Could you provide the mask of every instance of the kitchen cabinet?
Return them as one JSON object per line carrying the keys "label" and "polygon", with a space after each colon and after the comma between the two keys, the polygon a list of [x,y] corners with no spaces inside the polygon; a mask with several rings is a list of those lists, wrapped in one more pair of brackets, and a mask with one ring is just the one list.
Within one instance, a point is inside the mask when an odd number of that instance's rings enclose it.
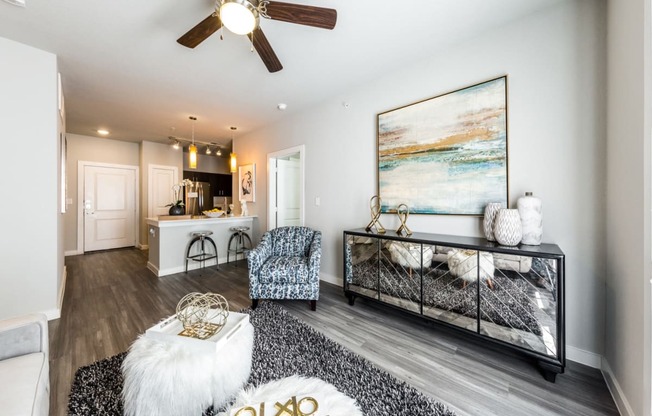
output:
{"label": "kitchen cabinet", "polygon": [[221,174],[202,172],[191,171],[183,170],[183,179],[189,179],[193,181],[205,182],[210,183],[213,197],[232,197],[232,174]]}

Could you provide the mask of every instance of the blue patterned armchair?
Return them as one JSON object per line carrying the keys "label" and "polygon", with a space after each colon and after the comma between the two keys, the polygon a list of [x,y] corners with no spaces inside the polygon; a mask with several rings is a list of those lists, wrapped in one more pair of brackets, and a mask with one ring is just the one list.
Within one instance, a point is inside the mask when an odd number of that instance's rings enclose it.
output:
{"label": "blue patterned armchair", "polygon": [[264,233],[258,246],[249,252],[248,256],[250,297],[252,301],[252,309],[256,308],[259,299],[295,299],[310,300],[311,309],[316,311],[316,302],[319,296],[319,278],[321,251],[321,232],[307,227],[297,226],[280,227]]}

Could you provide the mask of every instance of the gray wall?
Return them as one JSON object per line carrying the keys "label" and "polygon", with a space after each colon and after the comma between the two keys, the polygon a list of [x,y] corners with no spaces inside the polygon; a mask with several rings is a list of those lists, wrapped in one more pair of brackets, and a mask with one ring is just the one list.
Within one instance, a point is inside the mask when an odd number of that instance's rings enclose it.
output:
{"label": "gray wall", "polygon": [[651,46],[652,33],[650,0],[610,0],[608,20],[608,63],[607,180],[606,251],[607,265],[605,358],[603,369],[622,415],[650,415],[652,359],[650,337],[651,316],[650,289],[650,203],[651,175],[650,166],[652,111],[650,85],[652,81]]}
{"label": "gray wall", "polygon": [[[266,229],[267,179],[266,157],[268,153],[302,144],[306,144],[306,225],[323,230],[322,279],[339,283],[342,276],[342,229],[365,227],[369,219],[369,198],[376,193],[376,115],[381,112],[502,75],[508,74],[509,110],[508,144],[510,200],[512,204],[526,191],[532,191],[544,201],[544,241],[557,243],[567,255],[567,334],[569,358],[599,367],[604,347],[605,230],[604,226],[605,100],[605,12],[603,2],[587,1],[566,2],[445,50],[430,51],[422,62],[412,62],[399,72],[391,73],[333,97],[327,102],[236,140],[234,146],[240,164],[255,162],[257,166],[257,202],[250,205],[250,212],[259,216],[259,232]],[[481,217],[412,215],[407,223],[413,231],[461,235],[481,235]],[[395,216],[381,220],[386,227],[398,226]],[[315,207],[314,200],[319,195],[322,204]]]}
{"label": "gray wall", "polygon": [[78,218],[78,207],[81,202],[78,196],[78,162],[82,161],[135,166],[139,166],[140,170],[139,185],[139,220],[138,245],[147,245],[148,238],[145,223],[148,205],[148,164],[176,166],[179,171],[179,176],[181,180],[183,167],[182,158],[182,152],[172,149],[169,145],[144,141],[139,144],[135,143],[96,137],[68,134],[68,161],[67,165],[68,173],[68,197],[72,202],[65,216],[65,250],[68,255],[81,253],[82,248],[77,240]]}
{"label": "gray wall", "polygon": [[72,200],[65,215],[65,248],[66,254],[82,254],[79,250],[83,248],[77,238],[78,218],[78,209],[81,203],[78,193],[78,162],[83,161],[135,166],[140,166],[139,143],[134,143],[73,134],[67,134],[68,153],[67,158],[67,198]]}
{"label": "gray wall", "polygon": [[0,244],[0,318],[35,312],[45,312],[51,320],[60,315],[59,297],[63,273],[63,253],[60,246],[62,238],[62,216],[60,212],[60,177],[59,130],[61,123],[58,107],[57,64],[55,55],[0,37],[0,123],[5,140],[5,147],[0,154],[0,175],[5,179],[3,208],[0,217],[0,227],[3,235]]}

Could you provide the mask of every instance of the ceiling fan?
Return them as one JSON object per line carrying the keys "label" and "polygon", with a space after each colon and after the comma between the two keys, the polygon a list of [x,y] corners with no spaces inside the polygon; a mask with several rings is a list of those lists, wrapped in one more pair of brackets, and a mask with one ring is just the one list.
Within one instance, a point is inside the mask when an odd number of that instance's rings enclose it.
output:
{"label": "ceiling fan", "polygon": [[333,9],[268,0],[216,0],[216,8],[214,12],[178,39],[178,43],[189,48],[194,48],[223,26],[237,34],[246,34],[269,71],[274,72],[280,71],[283,67],[259,25],[259,16],[270,19],[327,29],[334,29],[337,18],[337,11]]}

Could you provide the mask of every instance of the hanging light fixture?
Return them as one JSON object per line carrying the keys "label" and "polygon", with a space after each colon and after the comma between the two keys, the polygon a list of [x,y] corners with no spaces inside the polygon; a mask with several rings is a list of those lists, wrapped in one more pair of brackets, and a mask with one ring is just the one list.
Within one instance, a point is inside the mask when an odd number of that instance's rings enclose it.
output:
{"label": "hanging light fixture", "polygon": [[231,153],[230,156],[230,172],[232,173],[236,173],[237,171],[237,162],[236,155],[235,153]]}
{"label": "hanging light fixture", "polygon": [[221,149],[222,148],[218,147],[215,153],[215,154],[217,157],[221,157],[222,155]]}
{"label": "hanging light fixture", "polygon": [[180,142],[178,140],[174,139],[172,146],[175,150],[178,150],[180,147]]}
{"label": "hanging light fixture", "polygon": [[194,143],[194,126],[197,119],[196,117],[190,115],[189,119],[193,121],[192,128],[192,142],[189,146],[189,168],[194,169],[198,168],[197,167],[197,148],[195,144]]}
{"label": "hanging light fixture", "polygon": [[205,154],[208,155],[212,154],[212,152],[209,146],[207,145],[206,147]]}
{"label": "hanging light fixture", "polygon": [[[231,152],[230,157],[230,172],[233,173],[237,172],[237,160],[235,152]],[[234,126],[230,127],[230,128],[232,132],[232,147],[233,145],[234,137],[234,133],[236,129],[238,128]]]}
{"label": "hanging light fixture", "polygon": [[219,10],[220,19],[224,25],[232,32],[239,35],[244,35],[252,32],[257,27],[259,20],[259,13],[257,8],[249,0],[224,0]]}

